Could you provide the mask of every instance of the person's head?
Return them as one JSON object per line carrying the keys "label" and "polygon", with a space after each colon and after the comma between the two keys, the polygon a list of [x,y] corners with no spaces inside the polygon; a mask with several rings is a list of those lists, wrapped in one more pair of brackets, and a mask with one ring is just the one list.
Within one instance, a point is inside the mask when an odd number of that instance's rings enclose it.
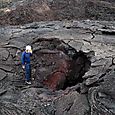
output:
{"label": "person's head", "polygon": [[27,45],[26,48],[26,52],[28,53],[32,51],[32,49],[30,45]]}

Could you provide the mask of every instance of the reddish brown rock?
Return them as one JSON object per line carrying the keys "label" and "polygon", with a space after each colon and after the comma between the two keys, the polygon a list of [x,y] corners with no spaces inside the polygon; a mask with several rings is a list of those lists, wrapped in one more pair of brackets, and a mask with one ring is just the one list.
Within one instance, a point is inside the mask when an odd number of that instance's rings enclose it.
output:
{"label": "reddish brown rock", "polygon": [[42,62],[42,63],[37,65],[36,72],[36,77],[37,81],[51,89],[54,89],[52,90],[63,88],[64,83],[66,79],[66,77],[68,74],[69,70],[69,66],[68,61],[69,61],[69,57],[62,52],[60,51],[55,51],[45,50],[47,51],[36,52],[37,56],[38,56],[37,60],[38,62]]}
{"label": "reddish brown rock", "polygon": [[43,81],[43,83],[51,89],[55,90],[58,89],[63,88],[66,78],[67,75],[69,70],[69,66],[67,61],[63,60],[61,60],[57,69],[48,76],[46,80]]}
{"label": "reddish brown rock", "polygon": [[52,39],[46,40],[48,39],[45,39],[41,41],[39,40],[37,41],[39,45],[40,48],[40,46],[44,47],[44,49],[42,48],[38,50],[35,50],[34,55],[34,63],[36,72],[35,73],[35,81],[39,86],[39,83],[42,87],[46,87],[53,90],[61,89],[65,89],[66,87],[71,86],[77,84],[80,80],[80,82],[82,81],[82,77],[88,69],[90,66],[90,61],[87,56],[87,54],[81,51],[77,52],[74,48],[70,47],[69,45],[58,39],[50,40]]}

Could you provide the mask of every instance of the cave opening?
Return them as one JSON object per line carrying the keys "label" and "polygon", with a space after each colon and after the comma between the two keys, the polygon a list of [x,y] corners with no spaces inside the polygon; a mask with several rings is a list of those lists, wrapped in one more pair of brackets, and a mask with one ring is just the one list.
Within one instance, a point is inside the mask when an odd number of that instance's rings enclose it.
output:
{"label": "cave opening", "polygon": [[39,86],[44,87],[55,90],[63,89],[63,90],[67,88],[75,85],[79,83],[83,82],[83,80],[82,76],[89,70],[91,65],[91,61],[90,60],[94,53],[93,51],[88,52],[78,51],[63,41],[56,38],[53,38],[49,39],[41,39],[36,41],[33,45],[33,47],[35,47],[33,55],[33,68],[35,71],[34,75],[36,84]]}

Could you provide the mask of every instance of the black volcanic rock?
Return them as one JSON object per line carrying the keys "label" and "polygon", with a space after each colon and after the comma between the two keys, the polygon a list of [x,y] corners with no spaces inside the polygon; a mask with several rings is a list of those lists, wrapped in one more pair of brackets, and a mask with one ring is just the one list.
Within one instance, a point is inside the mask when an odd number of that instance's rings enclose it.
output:
{"label": "black volcanic rock", "polygon": [[[11,114],[20,115],[73,115],[111,115],[115,115],[115,81],[114,77],[115,71],[115,35],[110,33],[112,33],[115,31],[115,22],[101,21],[93,21],[87,20],[85,21],[68,21],[64,22],[62,21],[36,22],[28,24],[15,26],[1,26],[0,29],[0,115],[13,115]],[[33,49],[32,66],[32,85],[26,85],[24,81],[24,71],[21,66],[21,62],[20,59],[21,53],[28,44],[32,45]],[[55,72],[53,71],[58,70],[56,74],[59,78],[63,78],[59,82],[55,82],[56,86],[53,90],[49,87],[50,83],[48,85],[44,85],[41,81],[47,78],[50,82],[50,77],[55,78],[51,72]],[[61,70],[72,70],[63,75],[62,77]],[[63,69],[68,62],[70,64],[69,68]],[[107,32],[108,34],[103,33]]]}
{"label": "black volcanic rock", "polygon": [[89,90],[89,99],[91,106],[91,111],[92,115],[95,115],[100,113],[101,114],[110,115],[114,115],[115,113],[115,109],[114,105],[115,103],[114,98],[115,100],[115,86],[114,88],[115,81],[115,77],[114,79],[115,72],[113,71],[109,72],[106,76],[105,74],[104,84],[103,82],[100,86],[91,88]]}

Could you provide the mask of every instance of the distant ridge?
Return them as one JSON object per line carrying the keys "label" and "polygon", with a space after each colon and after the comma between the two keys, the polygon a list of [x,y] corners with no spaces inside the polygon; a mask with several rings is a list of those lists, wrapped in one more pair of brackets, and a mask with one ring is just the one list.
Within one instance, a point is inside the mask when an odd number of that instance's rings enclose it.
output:
{"label": "distant ridge", "polygon": [[[115,1],[113,0],[77,0],[79,1],[75,0],[7,0],[5,3],[5,0],[3,0],[4,6],[4,8],[1,8],[0,11],[0,25],[7,25],[5,24],[12,25],[17,25],[34,22],[36,21],[40,21],[59,20],[84,20],[88,19],[93,20],[99,20],[114,21],[115,19]],[[3,5],[1,1],[1,5]],[[12,2],[9,2],[10,1]]]}

